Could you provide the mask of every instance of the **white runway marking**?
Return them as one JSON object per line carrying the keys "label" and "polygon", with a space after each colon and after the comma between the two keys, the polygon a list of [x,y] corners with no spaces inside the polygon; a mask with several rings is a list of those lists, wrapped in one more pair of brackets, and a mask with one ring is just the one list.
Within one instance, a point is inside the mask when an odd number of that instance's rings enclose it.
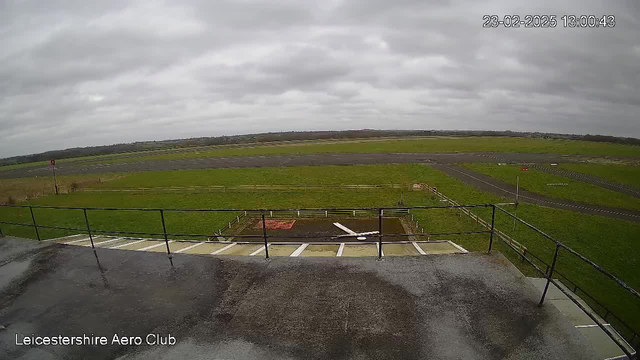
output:
{"label": "white runway marking", "polygon": [[294,251],[290,256],[293,257],[298,257],[309,245],[310,244],[307,243],[303,244]]}
{"label": "white runway marking", "polygon": [[376,247],[378,252],[379,252],[382,257],[386,256],[384,255],[384,251],[382,250],[381,252],[380,248],[380,244],[378,243],[376,243]]}
{"label": "white runway marking", "polygon": [[[596,324],[591,324],[587,325],[576,325],[575,328],[587,328],[600,327]],[[610,326],[610,324],[606,323],[608,324],[601,324],[604,326]]]}
{"label": "white runway marking", "polygon": [[211,253],[210,255],[216,255],[236,245],[236,243],[233,243],[226,246]]}
{"label": "white runway marking", "polygon": [[96,243],[93,244],[96,246],[101,244],[105,244],[114,242],[123,239],[121,238],[117,238],[109,240]]}
{"label": "white runway marking", "polygon": [[116,249],[130,245],[136,244],[147,240],[138,240],[136,241],[126,243],[111,247],[110,249]]}
{"label": "white runway marking", "polygon": [[412,242],[413,245],[416,249],[421,255],[426,255],[426,253],[416,242]]}
{"label": "white runway marking", "polygon": [[[250,254],[249,256],[254,256],[265,250],[265,247],[263,246],[261,247],[257,250]],[[268,244],[267,247],[268,247],[272,244]]]}
{"label": "white runway marking", "polygon": [[75,238],[79,236],[87,236],[83,234],[77,234],[75,235],[71,235],[58,238],[56,238],[44,240],[42,241],[58,241],[70,239]]}
{"label": "white runway marking", "polygon": [[201,242],[176,251],[175,253],[181,253],[194,248],[204,244],[204,242]]}
{"label": "white runway marking", "polygon": [[468,251],[460,246],[456,244],[451,241],[448,241],[448,243],[455,247],[459,250],[464,253],[468,253]]}
{"label": "white runway marking", "polygon": [[90,238],[88,237],[81,239],[68,242],[63,243],[68,245],[84,241],[90,240]]}
{"label": "white runway marking", "polygon": [[[137,250],[138,251],[145,251],[161,246],[165,245],[165,242],[161,242],[158,244],[156,244],[145,247]],[[174,242],[171,240],[167,242],[170,243]]]}
{"label": "white runway marking", "polygon": [[342,257],[345,245],[344,243],[341,243],[336,256],[338,257]]}

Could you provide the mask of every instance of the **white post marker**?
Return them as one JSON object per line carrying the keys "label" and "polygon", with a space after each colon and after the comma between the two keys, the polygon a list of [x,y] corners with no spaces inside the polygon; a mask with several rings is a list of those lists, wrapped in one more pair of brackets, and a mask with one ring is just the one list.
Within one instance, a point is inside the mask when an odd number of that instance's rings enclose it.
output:
{"label": "white post marker", "polygon": [[303,244],[294,251],[290,256],[291,257],[298,257],[309,245],[310,244],[307,243]]}

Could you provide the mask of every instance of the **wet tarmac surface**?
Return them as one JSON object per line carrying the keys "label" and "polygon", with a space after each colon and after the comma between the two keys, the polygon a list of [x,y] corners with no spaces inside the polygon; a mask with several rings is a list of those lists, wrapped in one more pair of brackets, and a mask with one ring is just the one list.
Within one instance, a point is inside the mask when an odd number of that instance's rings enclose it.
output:
{"label": "wet tarmac surface", "polygon": [[[99,266],[90,247],[52,244],[37,253],[28,270],[0,293],[0,321],[7,329],[0,331],[0,359],[111,359],[127,355],[126,359],[220,358],[235,359],[514,359],[593,359],[592,350],[587,342],[553,306],[537,307],[538,294],[531,284],[503,256],[479,254],[390,257],[380,261],[370,258],[324,258],[282,257],[269,260],[251,257],[222,257],[175,254],[173,269],[163,253],[98,249]],[[147,338],[147,334],[172,335],[176,340],[176,345],[34,346],[16,346],[16,335],[80,336],[84,334],[107,337],[111,343],[114,334]]]}

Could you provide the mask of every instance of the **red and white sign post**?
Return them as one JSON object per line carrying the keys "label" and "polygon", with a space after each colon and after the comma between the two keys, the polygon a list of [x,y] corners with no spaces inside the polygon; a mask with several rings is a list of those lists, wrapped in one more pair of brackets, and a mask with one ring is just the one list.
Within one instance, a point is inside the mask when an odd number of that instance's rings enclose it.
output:
{"label": "red and white sign post", "polygon": [[50,162],[49,167],[52,168],[54,183],[55,190],[55,194],[58,195],[59,193],[58,188],[55,171],[55,166],[56,162],[53,158]]}

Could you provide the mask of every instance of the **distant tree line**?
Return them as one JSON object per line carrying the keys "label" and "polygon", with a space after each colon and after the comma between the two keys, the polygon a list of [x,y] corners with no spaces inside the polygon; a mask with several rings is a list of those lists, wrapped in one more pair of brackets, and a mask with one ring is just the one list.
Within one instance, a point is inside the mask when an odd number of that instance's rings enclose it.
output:
{"label": "distant tree line", "polygon": [[82,147],[51,151],[36,154],[0,159],[0,165],[6,165],[60,159],[156,150],[176,149],[203,146],[263,143],[289,141],[344,139],[388,137],[437,136],[453,136],[466,137],[470,136],[519,137],[580,140],[621,144],[640,146],[640,139],[599,135],[579,135],[533,132],[491,131],[465,131],[415,130],[378,130],[362,129],[364,130],[326,131],[276,132],[230,136],[206,137],[172,140],[126,143],[102,146]]}

